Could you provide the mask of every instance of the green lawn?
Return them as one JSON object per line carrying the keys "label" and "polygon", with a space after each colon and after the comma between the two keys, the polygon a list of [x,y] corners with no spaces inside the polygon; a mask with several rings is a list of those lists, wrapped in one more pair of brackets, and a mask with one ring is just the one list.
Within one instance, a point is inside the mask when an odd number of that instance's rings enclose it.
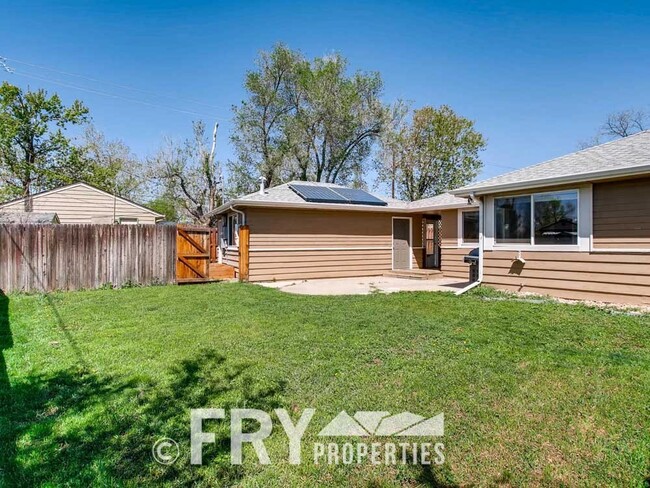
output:
{"label": "green lawn", "polygon": [[[346,297],[299,297],[248,284],[218,284],[198,286],[141,288],[64,293],[46,296],[0,295],[0,327],[3,362],[0,366],[0,485],[15,486],[189,484],[255,486],[331,486],[604,485],[648,486],[650,477],[650,317],[619,314],[577,306],[484,299],[485,290],[461,297],[444,294],[416,293]],[[310,444],[318,431],[341,410],[409,411],[426,417],[445,412],[445,463],[441,466],[312,465]],[[303,441],[303,465],[288,465],[286,439],[277,422],[267,445],[273,465],[259,466],[252,451],[246,449],[244,466],[230,466],[227,422],[209,421],[205,428],[216,433],[217,444],[204,447],[204,467],[189,464],[189,408],[286,408],[298,415],[305,407],[318,409]],[[153,442],[164,435],[179,441],[182,457],[169,468],[155,463],[150,453]]]}

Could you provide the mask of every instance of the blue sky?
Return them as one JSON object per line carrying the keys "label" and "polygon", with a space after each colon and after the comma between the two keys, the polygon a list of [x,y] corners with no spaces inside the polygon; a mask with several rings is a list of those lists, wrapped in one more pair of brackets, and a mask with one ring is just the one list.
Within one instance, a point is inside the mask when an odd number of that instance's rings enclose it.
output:
{"label": "blue sky", "polygon": [[633,107],[650,108],[650,2],[600,1],[439,2],[267,1],[234,2],[202,1],[50,1],[4,0],[0,20],[0,56],[7,57],[16,74],[1,73],[1,78],[23,87],[42,87],[59,93],[67,102],[79,97],[89,106],[95,125],[111,138],[121,138],[141,157],[154,153],[163,135],[188,137],[192,119],[221,122],[218,156],[223,161],[234,156],[226,138],[230,131],[231,106],[245,98],[242,83],[245,71],[253,67],[256,54],[280,41],[313,57],[339,51],[348,58],[352,69],[380,71],[385,84],[385,102],[401,98],[412,100],[415,106],[448,104],[461,114],[473,119],[489,141],[483,156],[486,166],[481,177],[488,177],[575,150],[579,141],[589,139],[610,112]]}

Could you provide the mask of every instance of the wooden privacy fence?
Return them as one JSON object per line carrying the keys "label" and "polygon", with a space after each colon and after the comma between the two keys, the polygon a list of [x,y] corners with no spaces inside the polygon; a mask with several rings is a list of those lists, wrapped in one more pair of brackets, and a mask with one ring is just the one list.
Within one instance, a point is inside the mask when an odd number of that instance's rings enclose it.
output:
{"label": "wooden privacy fence", "polygon": [[176,274],[176,225],[39,225],[1,224],[0,229],[0,289],[6,292],[17,291],[39,291],[70,290],[100,287],[106,285],[120,286],[130,283],[139,284],[174,283]]}

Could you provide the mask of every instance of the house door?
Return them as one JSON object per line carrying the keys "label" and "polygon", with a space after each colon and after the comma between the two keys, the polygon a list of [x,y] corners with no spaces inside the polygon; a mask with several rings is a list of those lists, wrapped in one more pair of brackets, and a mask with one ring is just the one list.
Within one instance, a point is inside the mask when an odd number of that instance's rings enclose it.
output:
{"label": "house door", "polygon": [[411,269],[411,232],[410,230],[411,222],[409,218],[393,218],[393,269]]}
{"label": "house door", "polygon": [[424,239],[425,237],[424,250],[425,269],[436,269],[440,268],[440,257],[439,232],[440,226],[439,228],[440,219],[428,217],[425,220]]}

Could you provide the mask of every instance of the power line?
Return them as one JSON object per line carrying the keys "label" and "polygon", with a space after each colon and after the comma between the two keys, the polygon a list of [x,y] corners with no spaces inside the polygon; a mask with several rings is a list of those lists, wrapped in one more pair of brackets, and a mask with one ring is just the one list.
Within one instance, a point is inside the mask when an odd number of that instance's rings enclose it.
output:
{"label": "power line", "polygon": [[93,82],[107,85],[127,90],[129,90],[152,95],[161,98],[165,98],[173,100],[178,100],[204,106],[208,108],[219,110],[229,110],[222,107],[209,104],[196,99],[181,97],[174,95],[168,95],[123,84],[116,83],[75,73],[60,70],[42,65],[39,65],[11,58],[1,58],[3,59],[34,68],[46,70],[64,75],[78,78]]}
{"label": "power line", "polygon": [[484,163],[484,166],[492,166],[500,168],[507,169],[512,171],[520,169],[520,168],[513,167],[511,166],[494,163],[486,163],[488,162]]}
{"label": "power line", "polygon": [[15,70],[12,68],[7,64],[7,58],[1,57],[0,58],[0,68],[1,68],[8,73],[14,73]]}
{"label": "power line", "polygon": [[181,113],[225,121],[229,120],[223,118],[208,114],[189,110],[181,109],[167,105],[147,101],[131,97],[127,97],[107,92],[75,85],[58,80],[42,77],[31,73],[27,73],[18,71],[14,71],[13,74],[24,77],[38,80],[73,89],[111,98],[118,99],[134,103],[138,103],[143,105],[175,111]]}

